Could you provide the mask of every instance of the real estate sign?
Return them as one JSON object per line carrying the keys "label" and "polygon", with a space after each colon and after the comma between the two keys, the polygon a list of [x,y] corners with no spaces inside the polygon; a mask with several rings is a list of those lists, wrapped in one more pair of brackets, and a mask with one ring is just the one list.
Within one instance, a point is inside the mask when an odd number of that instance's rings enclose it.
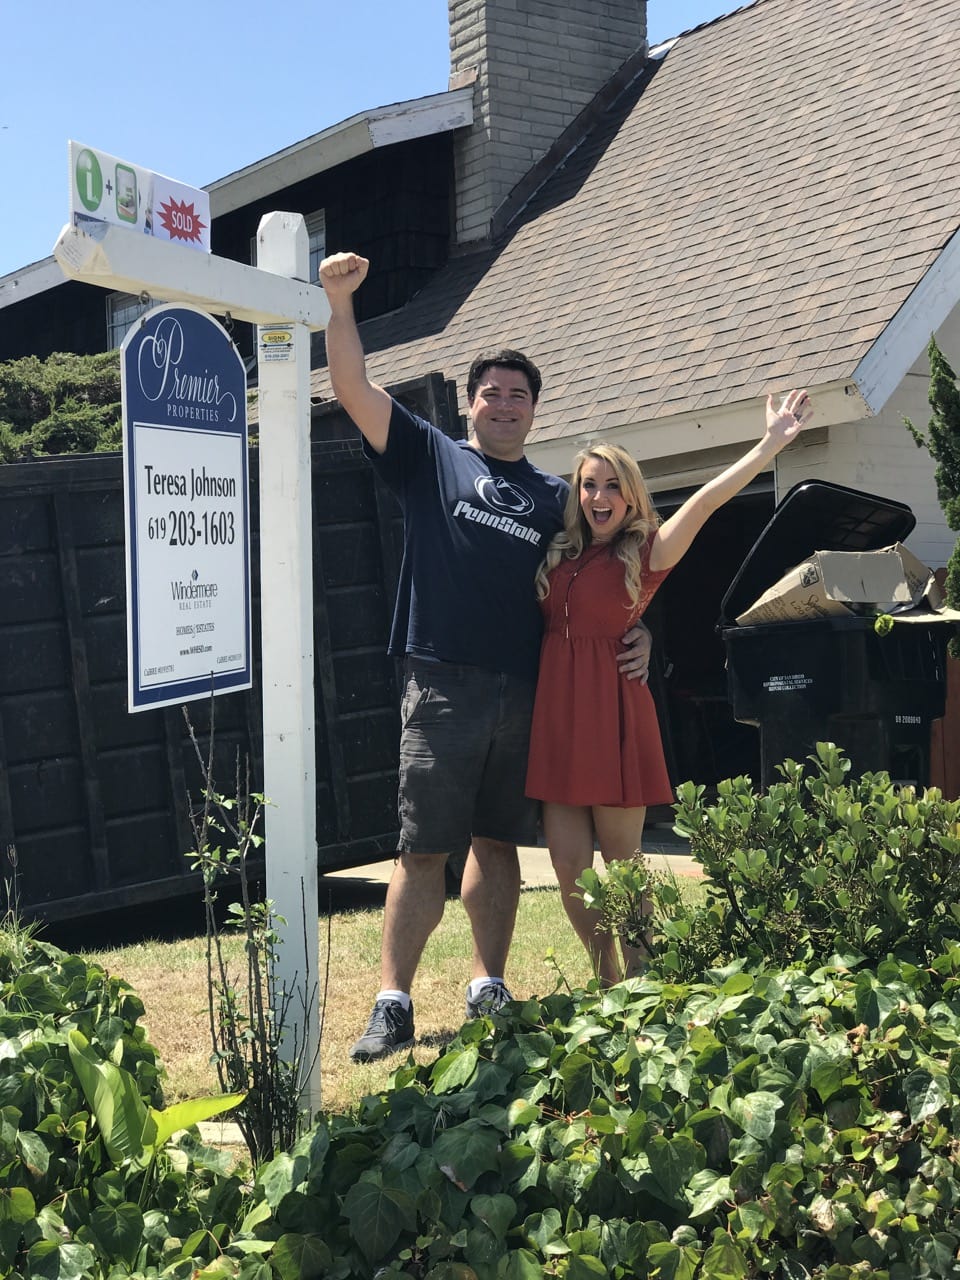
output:
{"label": "real estate sign", "polygon": [[189,306],[161,306],[150,311],[131,328],[121,347],[126,538],[129,709],[133,712],[251,687],[251,615],[246,380],[243,362],[222,326],[206,313]]}
{"label": "real estate sign", "polygon": [[70,183],[70,211],[72,224],[88,231],[92,225],[105,223],[122,226],[159,239],[175,241],[210,252],[210,209],[209,194],[71,140],[68,144]]}

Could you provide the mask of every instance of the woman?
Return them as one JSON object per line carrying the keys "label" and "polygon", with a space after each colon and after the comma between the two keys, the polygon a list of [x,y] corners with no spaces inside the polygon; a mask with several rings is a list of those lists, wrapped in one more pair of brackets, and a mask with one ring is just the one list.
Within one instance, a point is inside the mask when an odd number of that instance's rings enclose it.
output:
{"label": "woman", "polygon": [[[527,794],[543,801],[544,831],[567,914],[605,984],[619,977],[614,938],[596,928],[596,914],[583,904],[575,881],[592,862],[596,842],[605,861],[629,858],[639,851],[646,806],[673,802],[653,700],[647,685],[622,679],[616,663],[619,637],[642,615],[661,582],[684,555],[711,514],[739,492],[809,423],[812,412],[806,391],[791,391],[777,408],[768,395],[765,432],[756,446],[699,490],[661,526],[637,464],[620,445],[593,444],[577,456],[562,531],[553,538],[535,582],[545,621],[527,777]],[[626,973],[637,968],[638,955],[624,946]]]}

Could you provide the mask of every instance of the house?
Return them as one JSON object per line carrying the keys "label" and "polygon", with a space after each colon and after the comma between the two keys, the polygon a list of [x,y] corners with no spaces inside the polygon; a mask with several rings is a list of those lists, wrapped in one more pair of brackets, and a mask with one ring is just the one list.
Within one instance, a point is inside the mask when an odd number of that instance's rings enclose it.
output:
{"label": "house", "polygon": [[[506,343],[532,353],[545,373],[544,393],[527,452],[544,468],[569,474],[573,452],[598,434],[620,442],[640,460],[662,511],[667,511],[759,436],[764,393],[803,385],[816,407],[816,425],[778,459],[774,469],[713,519],[660,593],[657,621],[665,717],[676,776],[708,781],[754,765],[756,731],[730,722],[722,644],[714,631],[725,591],[778,500],[800,478],[822,478],[908,503],[918,520],[908,545],[933,567],[944,564],[954,543],[937,503],[931,460],[909,439],[902,416],[924,425],[928,416],[925,348],[932,332],[960,369],[960,10],[949,0],[877,5],[868,0],[758,0],[652,50],[642,45],[643,4],[564,0],[562,7],[505,0],[452,0],[453,84],[476,72],[474,122],[456,135],[457,221],[452,257],[402,310],[361,326],[370,375],[387,385],[431,368],[459,382],[477,350]],[[549,115],[567,96],[569,72],[561,53],[573,48],[597,59],[597,90],[564,120]],[[599,31],[624,33],[623,62],[600,84]],[[320,403],[330,396],[325,370],[315,369],[312,388]]]}

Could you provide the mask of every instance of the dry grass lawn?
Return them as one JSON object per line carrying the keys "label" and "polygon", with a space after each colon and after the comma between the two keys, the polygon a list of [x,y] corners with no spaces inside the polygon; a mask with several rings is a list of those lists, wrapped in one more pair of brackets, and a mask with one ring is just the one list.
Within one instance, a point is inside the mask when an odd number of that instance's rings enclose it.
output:
{"label": "dry grass lawn", "polygon": [[[211,1047],[207,1006],[205,938],[199,937],[171,942],[151,941],[88,954],[112,973],[126,980],[145,1003],[145,1026],[167,1069],[166,1101],[220,1091],[210,1059]],[[364,1028],[377,987],[383,908],[344,911],[329,918],[329,959],[327,953],[327,919],[321,917],[318,940],[321,975],[329,967],[329,987],[324,997],[321,1054],[323,1108],[329,1111],[346,1111],[364,1095],[385,1088],[393,1071],[407,1059],[405,1054],[373,1064],[354,1066],[348,1059],[348,1047]],[[557,889],[536,888],[523,891],[507,979],[516,998],[546,995],[564,979],[572,986],[583,986],[591,976],[588,960],[566,919]],[[470,930],[461,902],[448,900],[442,924],[432,937],[425,952],[413,990],[417,1035],[414,1057],[419,1061],[431,1061],[464,1020],[464,987],[469,976]],[[232,939],[229,950],[240,973],[241,947]]]}

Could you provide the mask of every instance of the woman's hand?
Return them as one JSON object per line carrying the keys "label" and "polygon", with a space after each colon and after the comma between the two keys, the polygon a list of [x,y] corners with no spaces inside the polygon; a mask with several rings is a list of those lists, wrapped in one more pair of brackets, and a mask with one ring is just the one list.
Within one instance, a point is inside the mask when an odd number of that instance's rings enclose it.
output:
{"label": "woman's hand", "polygon": [[765,435],[775,441],[782,448],[791,442],[801,430],[809,424],[814,413],[807,392],[803,390],[791,390],[783,399],[779,407],[775,407],[773,394],[768,395],[766,406],[766,428]]}

